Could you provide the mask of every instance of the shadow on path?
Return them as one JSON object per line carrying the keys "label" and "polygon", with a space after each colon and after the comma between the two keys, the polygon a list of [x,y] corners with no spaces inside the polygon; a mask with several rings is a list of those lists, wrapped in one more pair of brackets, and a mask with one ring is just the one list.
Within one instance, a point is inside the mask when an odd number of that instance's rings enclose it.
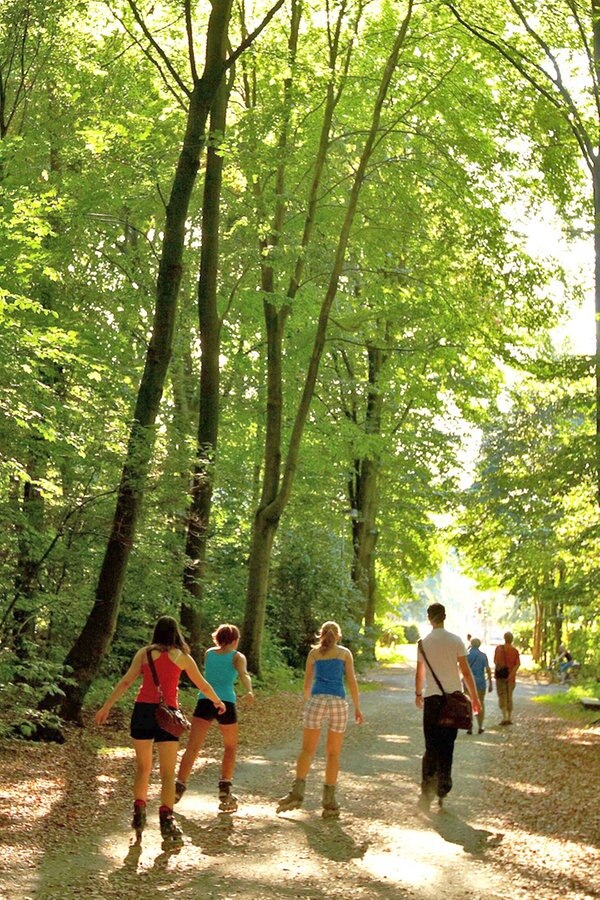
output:
{"label": "shadow on path", "polygon": [[430,820],[432,827],[446,842],[461,845],[466,853],[476,857],[483,857],[487,850],[496,848],[502,841],[505,836],[501,833],[496,833],[483,829],[474,828],[453,812],[443,810],[431,816]]}
{"label": "shadow on path", "polygon": [[179,811],[177,818],[184,831],[184,833],[201,851],[205,856],[216,856],[232,852],[235,848],[236,842],[234,838],[234,818],[228,815],[218,816],[207,824],[199,824],[197,820],[190,816],[184,815]]}
{"label": "shadow on path", "polygon": [[298,827],[304,831],[307,843],[311,850],[320,856],[335,862],[348,862],[354,859],[362,859],[370,845],[370,841],[357,842],[348,831],[343,828],[339,820],[317,821],[316,823],[311,821],[290,818],[285,820]]}

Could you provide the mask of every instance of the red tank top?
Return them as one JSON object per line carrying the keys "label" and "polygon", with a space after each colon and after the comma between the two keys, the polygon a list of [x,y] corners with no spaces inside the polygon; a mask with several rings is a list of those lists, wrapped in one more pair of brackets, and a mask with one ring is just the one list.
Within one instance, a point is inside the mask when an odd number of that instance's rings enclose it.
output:
{"label": "red tank top", "polygon": [[[162,651],[159,656],[153,659],[165,701],[168,706],[178,707],[178,684],[182,669],[172,661],[167,651]],[[159,703],[159,695],[154,683],[151,671],[145,656],[145,661],[142,665],[142,684],[136,697],[136,702]]]}

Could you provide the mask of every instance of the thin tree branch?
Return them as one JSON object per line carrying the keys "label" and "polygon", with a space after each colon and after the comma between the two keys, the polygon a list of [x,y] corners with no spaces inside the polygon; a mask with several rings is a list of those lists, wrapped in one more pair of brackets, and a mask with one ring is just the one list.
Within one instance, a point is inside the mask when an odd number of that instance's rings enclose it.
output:
{"label": "thin tree branch", "polygon": [[[137,23],[148,42],[162,60],[175,82],[184,93],[189,97],[191,93],[181,78],[165,52],[155,38],[143,19],[137,7],[135,0],[127,0],[128,4]],[[181,102],[179,97],[169,84],[162,68],[146,47],[139,42],[137,43],[140,48],[160,72],[161,76],[176,98]],[[127,33],[134,37],[129,29],[127,29]],[[121,23],[126,27],[120,18],[116,16]]]}
{"label": "thin tree branch", "polygon": [[284,4],[286,0],[278,0],[269,11],[256,29],[245,37],[237,48],[228,58],[225,64],[225,68],[231,67],[239,57],[256,39],[262,32],[279,10]]}
{"label": "thin tree branch", "polygon": [[[511,45],[510,52],[498,39],[486,36],[493,33],[475,26],[465,20],[451,2],[447,0],[445,4],[455,17],[471,34],[496,51],[514,68],[556,109],[560,112],[567,123],[580,148],[589,169],[592,173],[594,169],[594,149],[588,133],[575,106],[569,93],[562,83],[557,83],[551,74],[524,53]],[[552,90],[547,87],[536,77],[527,70],[526,66],[530,66],[538,75],[542,75],[561,95],[563,99],[562,103]]]}
{"label": "thin tree branch", "polygon": [[587,34],[580,17],[575,0],[566,0],[577,26],[581,41],[585,49],[588,62],[588,66],[592,83],[592,88],[597,112],[600,118],[600,97],[598,79],[597,65],[594,59],[594,54],[591,46],[589,42]]}
{"label": "thin tree branch", "polygon": [[193,32],[193,25],[191,11],[190,0],[184,0],[184,9],[186,30],[188,45],[188,53],[190,65],[190,69],[193,83],[196,84],[198,80],[198,76],[195,58],[195,54]]}

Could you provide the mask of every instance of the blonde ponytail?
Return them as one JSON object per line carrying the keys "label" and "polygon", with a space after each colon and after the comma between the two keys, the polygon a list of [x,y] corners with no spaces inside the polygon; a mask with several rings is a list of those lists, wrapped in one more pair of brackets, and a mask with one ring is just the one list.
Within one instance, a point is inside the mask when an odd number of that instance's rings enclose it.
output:
{"label": "blonde ponytail", "polygon": [[320,653],[324,654],[336,644],[341,638],[341,630],[338,624],[333,621],[327,621],[321,627],[318,636],[318,643],[315,647]]}

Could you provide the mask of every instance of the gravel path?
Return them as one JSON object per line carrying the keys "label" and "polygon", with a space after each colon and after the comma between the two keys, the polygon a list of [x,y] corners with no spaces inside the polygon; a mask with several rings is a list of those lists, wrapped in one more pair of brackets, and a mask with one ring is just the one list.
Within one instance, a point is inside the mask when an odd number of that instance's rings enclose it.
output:
{"label": "gravel path", "polygon": [[[552,777],[540,780],[537,774],[551,756],[538,744],[545,733],[552,746],[563,738],[570,754],[572,726],[531,701],[536,692],[556,690],[521,684],[517,686],[515,728],[499,728],[495,696],[489,695],[486,731],[482,736],[459,734],[455,751],[454,788],[443,811],[424,816],[416,807],[422,746],[421,713],[414,707],[412,668],[406,667],[378,671],[362,699],[366,724],[349,728],[344,748],[338,796],[343,810],[339,820],[324,820],[319,816],[324,747],[318,749],[304,809],[276,816],[274,799],[288,791],[300,736],[300,723],[294,711],[287,740],[240,758],[235,785],[242,802],[236,816],[217,815],[214,789],[219,772],[214,758],[193,779],[176,812],[184,833],[183,845],[171,849],[160,844],[154,800],[142,846],[132,845],[128,824],[129,797],[122,778],[130,777],[131,761],[125,749],[119,777],[110,778],[100,758],[96,771],[86,773],[92,791],[102,785],[96,816],[77,835],[4,869],[0,897],[12,900],[67,900],[78,897],[97,898],[240,898],[256,900],[271,898],[364,898],[438,900],[502,900],[518,898],[586,900],[600,896],[599,830],[573,835],[553,814]],[[600,732],[583,729],[577,724],[579,762],[569,770],[571,804],[581,806],[586,772],[598,776]],[[595,800],[586,800],[597,810],[597,779]],[[531,764],[538,753],[542,766]]]}

